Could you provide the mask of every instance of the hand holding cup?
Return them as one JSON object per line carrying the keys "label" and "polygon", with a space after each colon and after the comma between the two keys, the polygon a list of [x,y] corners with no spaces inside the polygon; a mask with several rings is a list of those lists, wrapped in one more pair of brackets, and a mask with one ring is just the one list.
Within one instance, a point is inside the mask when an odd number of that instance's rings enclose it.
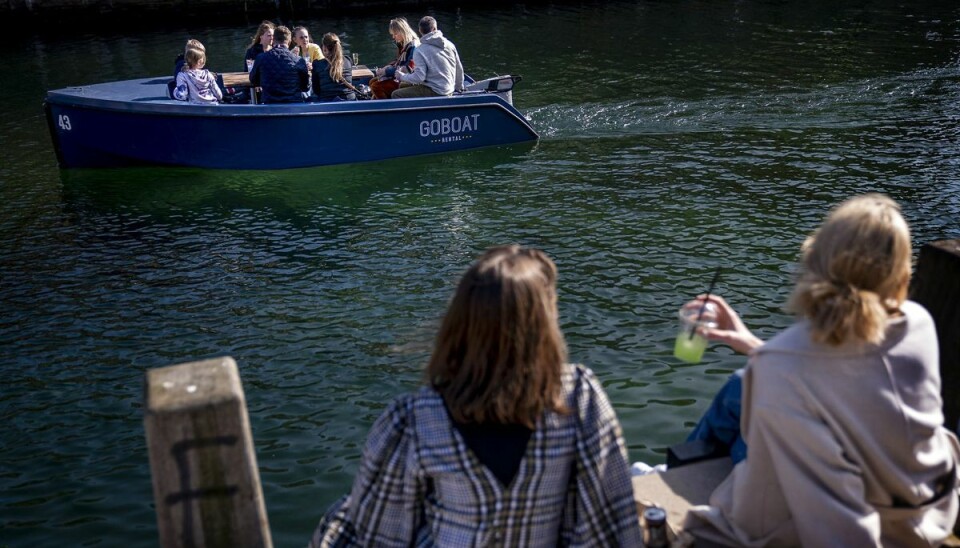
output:
{"label": "hand holding cup", "polygon": [[702,295],[684,305],[681,311],[687,308],[698,309],[704,305],[704,301],[715,307],[715,324],[711,326],[705,325],[699,327],[699,333],[708,340],[726,344],[739,353],[747,354],[764,343],[748,329],[734,309],[721,296],[709,294]]}

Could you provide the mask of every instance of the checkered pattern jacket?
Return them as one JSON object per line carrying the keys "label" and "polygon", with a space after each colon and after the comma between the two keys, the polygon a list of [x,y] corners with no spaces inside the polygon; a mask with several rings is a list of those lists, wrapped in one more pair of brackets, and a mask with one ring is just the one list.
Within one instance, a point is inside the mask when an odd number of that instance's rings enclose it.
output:
{"label": "checkered pattern jacket", "polygon": [[571,414],[546,413],[537,423],[512,484],[504,486],[470,451],[448,416],[441,396],[427,386],[393,401],[372,427],[351,493],[334,504],[322,519],[311,540],[310,546],[450,546],[454,547],[525,546],[642,546],[627,456],[619,422],[600,383],[588,368],[569,365],[563,379],[565,400]]}

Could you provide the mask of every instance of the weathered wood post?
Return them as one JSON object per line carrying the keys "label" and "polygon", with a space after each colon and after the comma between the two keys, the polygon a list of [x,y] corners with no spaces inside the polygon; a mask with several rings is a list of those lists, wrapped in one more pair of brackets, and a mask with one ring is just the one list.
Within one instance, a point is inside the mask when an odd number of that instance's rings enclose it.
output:
{"label": "weathered wood post", "polygon": [[910,298],[924,306],[931,314],[936,324],[940,351],[940,371],[942,383],[942,395],[944,403],[945,425],[952,430],[956,430],[960,416],[960,239],[956,240],[942,240],[926,244],[921,248],[917,266],[910,290]]}
{"label": "weathered wood post", "polygon": [[217,546],[270,548],[272,544],[262,492],[244,395],[235,362],[230,356],[149,370],[146,375],[144,420],[152,474],[160,544],[165,547],[196,547]]}

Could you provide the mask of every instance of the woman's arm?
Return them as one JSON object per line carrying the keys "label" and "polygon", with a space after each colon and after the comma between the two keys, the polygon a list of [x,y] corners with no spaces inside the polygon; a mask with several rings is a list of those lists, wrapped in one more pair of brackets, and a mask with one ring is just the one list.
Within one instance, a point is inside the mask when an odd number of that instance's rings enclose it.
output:
{"label": "woman's arm", "polygon": [[577,416],[576,455],[573,473],[575,477],[574,499],[568,506],[562,521],[561,541],[568,541],[572,545],[585,545],[638,546],[642,545],[626,449],[619,422],[602,386],[590,370],[578,366],[576,408],[571,410]]}
{"label": "woman's arm", "polygon": [[413,60],[416,46],[411,43],[403,50],[402,50],[396,59],[388,65],[380,69],[382,72],[381,76],[385,76],[393,78],[397,70],[401,68],[405,69],[410,72],[414,64]]}
{"label": "woman's arm", "polygon": [[426,78],[426,62],[421,52],[418,49],[414,54],[414,70],[408,74],[398,71],[394,74],[397,80],[411,84],[422,84]]}
{"label": "woman's arm", "polygon": [[371,429],[350,495],[336,503],[323,518],[314,533],[310,543],[311,548],[323,546],[410,546],[419,527],[417,518],[421,515],[425,488],[417,470],[408,470],[408,463],[413,462],[414,444],[413,426],[409,420],[414,400],[413,396],[409,395],[396,399],[378,419]]}

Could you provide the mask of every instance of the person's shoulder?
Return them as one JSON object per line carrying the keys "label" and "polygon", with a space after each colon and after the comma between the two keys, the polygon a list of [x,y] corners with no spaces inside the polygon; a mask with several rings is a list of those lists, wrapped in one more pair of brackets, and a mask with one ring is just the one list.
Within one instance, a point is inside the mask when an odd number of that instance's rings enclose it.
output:
{"label": "person's shoulder", "polygon": [[567,363],[562,366],[563,368],[562,378],[567,379],[575,380],[579,382],[582,379],[586,379],[595,378],[595,375],[590,368],[582,364],[571,363]]}
{"label": "person's shoulder", "polygon": [[938,336],[934,320],[926,308],[918,303],[907,300],[900,305],[901,316],[893,319],[889,322],[886,334],[887,338],[884,342],[883,346],[890,346],[902,343],[913,344],[923,347],[936,347]]}
{"label": "person's shoulder", "polygon": [[901,311],[910,323],[918,325],[924,325],[928,324],[932,326],[934,322],[928,310],[920,304],[914,301],[906,300],[900,306]]}
{"label": "person's shoulder", "polygon": [[429,399],[429,395],[422,393],[422,389],[414,392],[406,392],[394,397],[386,406],[381,414],[380,421],[384,421],[395,424],[402,424],[407,422],[415,409],[421,402]]}
{"label": "person's shoulder", "polygon": [[754,355],[768,354],[780,352],[792,353],[809,351],[813,349],[814,344],[812,338],[811,330],[809,324],[806,320],[799,320],[768,340],[754,351]]}
{"label": "person's shoulder", "polygon": [[582,364],[565,364],[562,376],[563,385],[571,392],[576,393],[604,391],[602,385],[594,372],[588,367]]}

